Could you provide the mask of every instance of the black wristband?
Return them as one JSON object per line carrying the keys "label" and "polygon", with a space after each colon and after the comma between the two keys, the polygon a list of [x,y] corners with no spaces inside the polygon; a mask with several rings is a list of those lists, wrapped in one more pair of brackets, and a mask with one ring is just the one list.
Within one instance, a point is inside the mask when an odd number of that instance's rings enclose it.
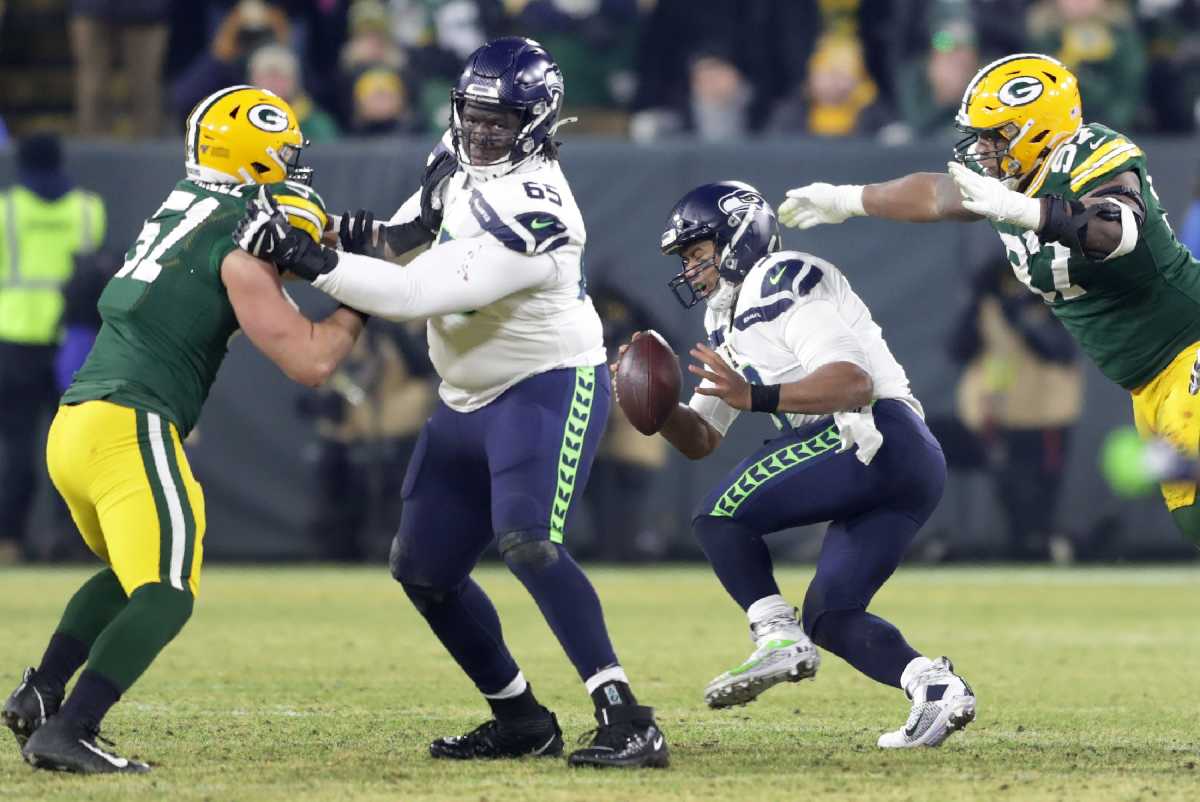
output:
{"label": "black wristband", "polygon": [[383,238],[394,255],[399,256],[415,248],[431,243],[435,239],[436,233],[431,231],[418,219],[403,224],[387,225],[383,227]]}
{"label": "black wristband", "polygon": [[750,384],[751,396],[751,411],[773,413],[778,409],[781,391],[781,384],[766,385]]}
{"label": "black wristband", "polygon": [[371,316],[369,314],[343,303],[339,303],[338,309],[344,309],[357,315],[365,327]]}

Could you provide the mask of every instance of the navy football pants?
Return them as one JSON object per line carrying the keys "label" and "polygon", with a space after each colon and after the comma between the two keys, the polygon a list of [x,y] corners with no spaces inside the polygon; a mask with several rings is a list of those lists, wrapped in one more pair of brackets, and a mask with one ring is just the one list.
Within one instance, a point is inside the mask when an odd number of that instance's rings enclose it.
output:
{"label": "navy football pants", "polygon": [[765,596],[779,593],[764,535],[787,528],[830,521],[802,612],[803,628],[815,642],[881,682],[897,685],[902,669],[917,654],[888,622],[865,612],[873,596],[895,570],[915,536],[940,500],[946,476],[942,450],[918,415],[902,402],[884,399],[873,405],[873,415],[885,442],[869,465],[862,465],[853,450],[839,454],[840,439],[831,417],[770,441],[736,467],[702,502],[692,526],[721,583],[744,609]]}
{"label": "navy football pants", "polygon": [[583,679],[616,662],[595,591],[562,544],[572,511],[578,506],[609,413],[611,389],[607,366],[554,370],[525,379],[488,405],[471,413],[457,413],[440,402],[419,436],[404,482],[401,524],[392,547],[391,570],[444,645],[484,694],[494,694],[513,680],[518,669],[502,640],[499,618],[486,593],[468,576],[494,537],[508,566],[529,591]]}

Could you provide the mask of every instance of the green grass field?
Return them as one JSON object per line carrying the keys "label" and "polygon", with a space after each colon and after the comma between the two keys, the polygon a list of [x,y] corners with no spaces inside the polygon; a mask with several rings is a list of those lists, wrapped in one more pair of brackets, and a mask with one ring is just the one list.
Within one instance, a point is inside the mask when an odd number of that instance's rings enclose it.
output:
{"label": "green grass field", "polygon": [[[874,684],[828,654],[816,681],[778,687],[748,707],[710,712],[700,699],[703,684],[750,653],[744,619],[704,567],[592,571],[619,652],[642,700],[655,706],[672,747],[673,767],[665,771],[619,772],[571,771],[555,759],[465,765],[429,760],[425,746],[430,737],[464,731],[486,718],[486,708],[383,569],[292,568],[209,567],[201,598],[191,623],[107,720],[106,731],[122,752],[147,758],[157,767],[147,778],[84,778],[31,771],[20,759],[14,740],[0,742],[0,798],[7,800],[189,800],[238,801],[377,800],[808,800],[1200,800],[1200,568],[903,570],[881,593],[872,609],[898,623],[919,650],[951,656],[979,694],[979,720],[940,749],[885,754],[873,746],[878,733],[903,723],[908,705],[898,691]],[[590,702],[535,607],[515,579],[493,568],[479,574],[500,609],[508,641],[543,702],[557,711],[569,742],[592,726]],[[27,663],[35,663],[69,593],[88,574],[82,570],[4,569],[0,571],[0,638],[5,694]],[[785,593],[798,602],[811,572],[802,568],[780,572]]]}

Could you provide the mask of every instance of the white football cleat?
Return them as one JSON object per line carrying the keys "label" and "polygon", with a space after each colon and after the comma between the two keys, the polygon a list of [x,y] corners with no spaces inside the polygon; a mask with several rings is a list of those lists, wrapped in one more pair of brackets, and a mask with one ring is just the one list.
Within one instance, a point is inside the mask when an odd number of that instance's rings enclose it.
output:
{"label": "white football cleat", "polygon": [[876,744],[881,748],[937,747],[953,733],[966,727],[976,716],[976,697],[967,682],[956,674],[949,659],[941,656],[905,684],[905,692],[913,702],[906,724],[902,729],[882,734]]}
{"label": "white football cleat", "polygon": [[751,627],[752,637],[757,647],[748,659],[740,665],[722,674],[710,682],[704,692],[705,701],[712,709],[746,704],[755,700],[762,692],[783,681],[797,682],[814,676],[820,664],[820,657],[815,647],[799,625],[794,612],[772,618]]}

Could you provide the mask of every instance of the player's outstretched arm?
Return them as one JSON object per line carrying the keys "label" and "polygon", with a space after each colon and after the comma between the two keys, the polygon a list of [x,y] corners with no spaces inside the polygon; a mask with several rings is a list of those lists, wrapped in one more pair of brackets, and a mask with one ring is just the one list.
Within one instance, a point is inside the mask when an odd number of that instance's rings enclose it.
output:
{"label": "player's outstretched arm", "polygon": [[352,309],[340,308],[319,323],[304,316],[285,293],[276,266],[237,249],[227,255],[221,265],[221,277],[242,330],[256,347],[277,364],[290,379],[309,386],[318,386],[326,381],[353,346],[363,327],[363,317]]}
{"label": "player's outstretched arm", "polygon": [[947,173],[913,173],[891,181],[862,186],[816,183],[790,190],[779,208],[779,221],[786,226],[806,229],[821,224],[840,223],[853,216],[869,216],[908,222],[934,222],[944,220],[976,221],[980,217],[963,206],[960,194]]}
{"label": "player's outstretched arm", "polygon": [[372,212],[362,209],[332,218],[338,232],[337,243],[343,251],[384,259],[405,265],[421,251],[433,243],[442,224],[445,185],[458,169],[458,161],[451,151],[439,146],[429,158],[422,178],[421,187],[404,203],[391,220],[385,223],[377,223]]}
{"label": "player's outstretched arm", "polygon": [[320,245],[292,227],[266,191],[257,200],[247,203],[246,212],[234,232],[233,239],[246,253],[272,262],[279,270],[292,272],[353,309],[397,321],[409,320],[477,310],[516,292],[545,283],[557,276],[558,264],[550,254],[525,255],[498,243],[489,243],[474,239],[449,241],[421,254],[403,269],[376,257],[340,252]]}
{"label": "player's outstretched arm", "polygon": [[341,254],[335,268],[313,277],[313,285],[338,300],[364,312],[397,321],[425,318],[480,309],[516,292],[546,283],[557,275],[557,264],[550,254],[523,255],[499,244],[491,244],[477,240],[451,240],[423,253],[402,269],[383,261],[353,254]]}

